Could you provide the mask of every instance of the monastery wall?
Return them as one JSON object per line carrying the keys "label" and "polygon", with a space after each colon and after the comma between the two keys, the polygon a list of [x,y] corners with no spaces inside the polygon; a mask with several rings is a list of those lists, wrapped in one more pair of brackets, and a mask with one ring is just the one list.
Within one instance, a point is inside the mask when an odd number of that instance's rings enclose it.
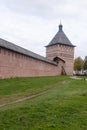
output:
{"label": "monastery wall", "polygon": [[17,53],[10,50],[4,48],[0,48],[0,78],[4,78],[17,77],[28,77],[43,76],[52,76],[61,75],[61,65],[62,67],[64,63],[61,60],[58,65],[50,64],[50,63],[35,59],[28,56],[26,56],[22,54]]}

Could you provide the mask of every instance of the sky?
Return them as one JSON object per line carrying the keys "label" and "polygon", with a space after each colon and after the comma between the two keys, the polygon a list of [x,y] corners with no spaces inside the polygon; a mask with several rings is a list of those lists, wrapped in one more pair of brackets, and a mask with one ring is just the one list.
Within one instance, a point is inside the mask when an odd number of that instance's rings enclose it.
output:
{"label": "sky", "polygon": [[81,56],[83,59],[86,55],[87,57],[87,0],[0,0],[0,38],[4,39],[22,47],[32,51],[43,56],[45,56],[46,50],[45,46],[49,44],[49,43],[58,31],[58,27],[60,23],[60,19],[63,26],[63,30],[67,37],[68,37],[72,44],[76,45],[75,52],[75,58],[79,56]]}

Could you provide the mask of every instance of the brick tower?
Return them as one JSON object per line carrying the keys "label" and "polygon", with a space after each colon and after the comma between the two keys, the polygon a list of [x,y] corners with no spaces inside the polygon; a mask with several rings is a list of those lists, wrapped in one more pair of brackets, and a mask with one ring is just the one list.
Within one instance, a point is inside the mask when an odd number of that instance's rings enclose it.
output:
{"label": "brick tower", "polygon": [[60,58],[64,60],[65,62],[65,64],[64,69],[67,75],[72,75],[73,73],[73,69],[74,55],[74,47],[75,47],[70,41],[65,34],[62,29],[63,27],[60,23],[59,28],[59,30],[52,40],[51,41],[46,47],[46,57],[51,60],[55,61],[59,61],[57,60],[60,59]]}

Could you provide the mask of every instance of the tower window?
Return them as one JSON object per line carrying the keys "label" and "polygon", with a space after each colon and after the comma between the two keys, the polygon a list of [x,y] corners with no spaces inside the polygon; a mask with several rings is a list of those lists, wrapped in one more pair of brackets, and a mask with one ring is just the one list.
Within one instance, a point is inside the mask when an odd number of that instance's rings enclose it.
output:
{"label": "tower window", "polygon": [[52,60],[57,63],[59,62],[59,61],[58,57],[56,57]]}

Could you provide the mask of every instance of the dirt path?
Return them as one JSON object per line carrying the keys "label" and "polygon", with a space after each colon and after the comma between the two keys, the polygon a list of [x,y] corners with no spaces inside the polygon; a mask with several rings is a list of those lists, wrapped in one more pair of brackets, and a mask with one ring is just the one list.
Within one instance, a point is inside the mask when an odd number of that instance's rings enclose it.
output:
{"label": "dirt path", "polygon": [[72,76],[69,78],[81,80],[82,79],[83,80],[87,80],[84,76],[83,78],[75,76]]}
{"label": "dirt path", "polygon": [[0,108],[5,106],[13,104],[24,101],[28,99],[32,99],[32,98],[40,96],[46,93],[47,93],[48,90],[45,91],[37,94],[36,94],[26,97],[19,99],[9,103],[7,103],[0,105]]}

